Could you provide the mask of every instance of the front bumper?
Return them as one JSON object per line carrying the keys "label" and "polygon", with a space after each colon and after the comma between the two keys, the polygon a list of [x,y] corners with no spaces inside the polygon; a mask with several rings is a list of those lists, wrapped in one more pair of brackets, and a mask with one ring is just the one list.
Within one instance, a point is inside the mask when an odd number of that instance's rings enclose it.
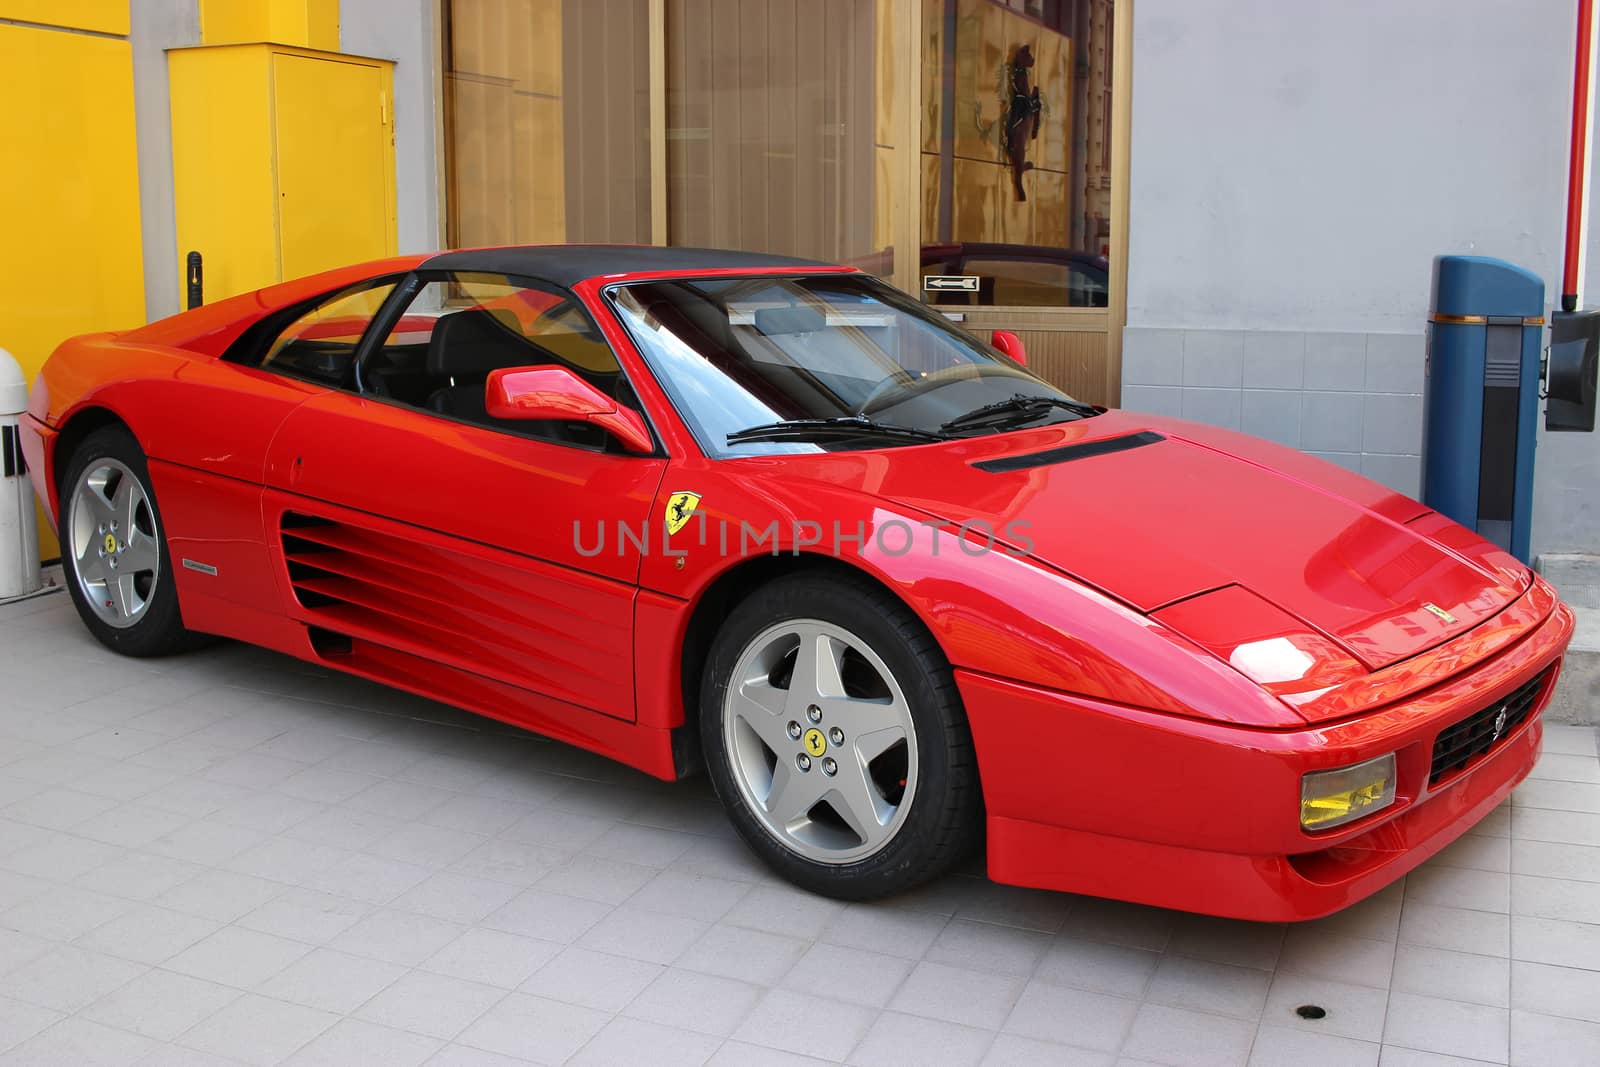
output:
{"label": "front bumper", "polygon": [[[960,670],[956,673],[974,735],[987,805],[989,877],[1001,882],[1087,894],[1228,917],[1265,921],[1309,920],[1344,908],[1388,885],[1450,843],[1502,802],[1533,768],[1541,749],[1543,708],[1548,704],[1574,623],[1570,609],[1559,604],[1514,644],[1448,681],[1373,711],[1335,723],[1282,730],[1247,728],[1128,708]],[[1352,765],[1389,752],[1397,753],[1397,801],[1382,811],[1328,833],[1308,834],[1299,825],[1300,779],[1305,772]],[[1528,715],[1465,768],[1429,783],[1434,742],[1442,731],[1542,675],[1544,679]]]}

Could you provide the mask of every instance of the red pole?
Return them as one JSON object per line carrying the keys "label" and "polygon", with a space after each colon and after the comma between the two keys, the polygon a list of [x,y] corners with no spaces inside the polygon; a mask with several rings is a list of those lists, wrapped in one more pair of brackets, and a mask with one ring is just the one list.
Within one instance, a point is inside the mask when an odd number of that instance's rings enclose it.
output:
{"label": "red pole", "polygon": [[1566,242],[1561,303],[1563,311],[1574,312],[1578,305],[1578,277],[1583,238],[1583,225],[1586,195],[1587,157],[1591,87],[1591,47],[1593,36],[1593,0],[1578,0],[1576,52],[1572,117],[1568,200],[1566,226]]}

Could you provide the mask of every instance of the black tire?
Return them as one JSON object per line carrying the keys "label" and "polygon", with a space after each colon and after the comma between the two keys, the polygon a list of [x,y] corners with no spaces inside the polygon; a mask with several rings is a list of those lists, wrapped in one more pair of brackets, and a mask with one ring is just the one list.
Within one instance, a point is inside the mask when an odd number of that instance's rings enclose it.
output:
{"label": "black tire", "polygon": [[[701,685],[700,727],[709,777],[736,830],[751,849],[786,880],[819,894],[845,900],[864,900],[904,892],[951,869],[969,855],[981,837],[983,816],[980,784],[970,731],[948,661],[927,629],[903,603],[872,582],[840,574],[810,571],[785,576],[755,590],[728,615],[709,650]],[[818,862],[778,839],[741,789],[725,734],[724,705],[733,671],[748,645],[775,626],[791,620],[819,620],[838,626],[863,639],[891,672],[904,695],[916,736],[917,766],[915,785],[903,822],[880,850],[853,862]]]}
{"label": "black tire", "polygon": [[[68,592],[86,628],[106,647],[122,655],[143,658],[165,656],[209,644],[210,638],[187,630],[182,621],[163,524],[151,485],[147,461],[134,436],[122,426],[106,426],[92,432],[73,450],[62,473],[59,488],[61,504],[60,533],[63,573]],[[118,462],[136,477],[148,506],[157,563],[143,614],[129,626],[113,626],[102,619],[88,601],[79,578],[78,564],[72,544],[76,508],[82,506],[75,491],[86,471],[109,460]]]}

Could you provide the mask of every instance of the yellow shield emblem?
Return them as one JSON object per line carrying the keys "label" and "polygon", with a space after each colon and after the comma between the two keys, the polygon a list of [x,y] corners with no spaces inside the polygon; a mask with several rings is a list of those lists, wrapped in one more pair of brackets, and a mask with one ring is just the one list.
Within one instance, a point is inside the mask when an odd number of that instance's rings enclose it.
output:
{"label": "yellow shield emblem", "polygon": [[665,522],[668,535],[676,534],[686,525],[698,506],[701,498],[699,494],[681,491],[672,493],[668,499],[665,510]]}

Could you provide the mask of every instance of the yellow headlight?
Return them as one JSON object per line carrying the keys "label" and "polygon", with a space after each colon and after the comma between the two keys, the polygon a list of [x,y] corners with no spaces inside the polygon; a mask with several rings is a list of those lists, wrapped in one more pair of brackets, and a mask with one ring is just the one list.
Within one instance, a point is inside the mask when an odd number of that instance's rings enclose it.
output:
{"label": "yellow headlight", "polygon": [[1307,830],[1325,830],[1341,825],[1391,805],[1395,799],[1395,761],[1393,753],[1348,768],[1305,775],[1302,780],[1301,819],[1302,827]]}

